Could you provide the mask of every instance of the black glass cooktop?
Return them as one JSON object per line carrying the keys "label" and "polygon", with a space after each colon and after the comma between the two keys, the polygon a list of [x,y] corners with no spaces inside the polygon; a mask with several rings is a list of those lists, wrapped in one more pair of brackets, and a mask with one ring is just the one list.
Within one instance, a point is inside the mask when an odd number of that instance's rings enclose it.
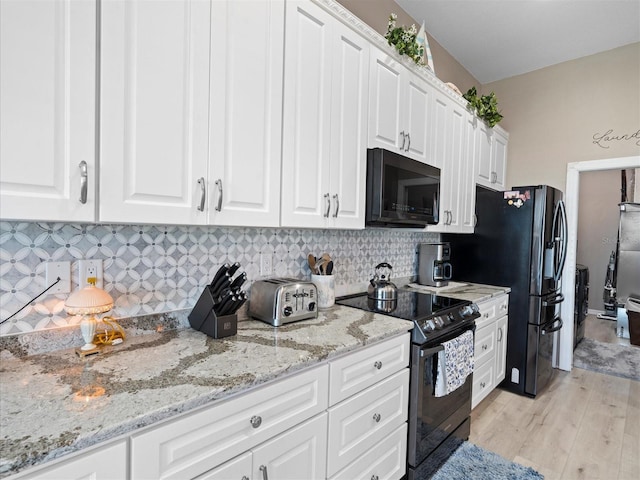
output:
{"label": "black glass cooktop", "polygon": [[464,300],[440,296],[425,292],[421,292],[402,290],[398,290],[397,295],[397,302],[395,306],[391,305],[391,302],[386,302],[376,301],[368,298],[366,293],[357,294],[344,297],[337,299],[335,303],[364,310],[383,314],[407,320],[419,321],[434,317],[441,313],[446,313],[449,309],[469,305],[471,302]]}

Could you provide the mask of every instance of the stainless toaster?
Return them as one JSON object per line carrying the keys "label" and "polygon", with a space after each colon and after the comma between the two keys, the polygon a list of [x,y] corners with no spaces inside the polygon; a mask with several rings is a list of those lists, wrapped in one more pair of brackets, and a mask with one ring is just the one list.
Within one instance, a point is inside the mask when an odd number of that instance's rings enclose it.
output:
{"label": "stainless toaster", "polygon": [[254,282],[251,288],[249,304],[249,315],[255,318],[277,326],[296,321],[317,317],[317,289],[313,283],[292,278],[271,278]]}

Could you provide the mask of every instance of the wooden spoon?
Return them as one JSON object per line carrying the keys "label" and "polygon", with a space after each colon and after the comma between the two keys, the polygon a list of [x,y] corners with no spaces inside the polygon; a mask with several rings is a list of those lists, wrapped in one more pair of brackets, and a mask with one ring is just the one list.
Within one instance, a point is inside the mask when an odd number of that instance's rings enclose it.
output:
{"label": "wooden spoon", "polygon": [[308,256],[308,264],[312,273],[315,273],[316,271],[316,258],[314,255],[310,254]]}

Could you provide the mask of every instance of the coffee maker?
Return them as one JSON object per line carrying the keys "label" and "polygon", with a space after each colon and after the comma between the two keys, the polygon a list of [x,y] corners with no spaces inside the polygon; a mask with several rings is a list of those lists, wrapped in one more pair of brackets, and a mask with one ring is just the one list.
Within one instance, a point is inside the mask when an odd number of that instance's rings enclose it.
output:
{"label": "coffee maker", "polygon": [[422,285],[437,287],[442,287],[447,285],[452,276],[452,267],[449,262],[450,258],[450,244],[446,242],[438,243],[423,243],[419,244],[418,272],[418,283]]}

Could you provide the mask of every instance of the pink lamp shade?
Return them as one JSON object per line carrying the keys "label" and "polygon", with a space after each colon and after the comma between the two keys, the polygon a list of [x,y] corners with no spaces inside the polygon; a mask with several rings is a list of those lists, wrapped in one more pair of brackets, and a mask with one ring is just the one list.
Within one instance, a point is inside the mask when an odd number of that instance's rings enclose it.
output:
{"label": "pink lamp shade", "polygon": [[90,284],[89,286],[74,292],[68,297],[65,303],[65,308],[68,313],[74,315],[82,315],[83,318],[80,324],[80,328],[85,344],[80,349],[86,351],[96,349],[93,339],[95,335],[97,322],[93,315],[106,312],[112,309],[114,304],[113,299],[107,292]]}

